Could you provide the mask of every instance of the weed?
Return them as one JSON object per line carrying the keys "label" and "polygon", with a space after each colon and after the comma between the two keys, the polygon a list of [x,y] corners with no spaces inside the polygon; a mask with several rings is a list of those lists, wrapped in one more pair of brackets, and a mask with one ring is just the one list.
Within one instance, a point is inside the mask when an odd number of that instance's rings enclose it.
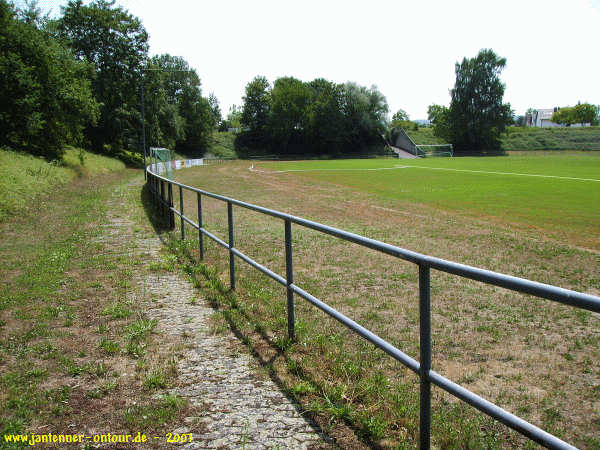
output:
{"label": "weed", "polygon": [[99,347],[103,349],[106,353],[111,354],[116,354],[119,350],[119,343],[114,341],[112,341],[106,338],[102,338],[99,343]]}
{"label": "weed", "polygon": [[149,371],[146,375],[143,383],[146,388],[150,390],[162,388],[167,388],[167,378],[164,372],[159,369],[154,369],[156,370]]}
{"label": "weed", "polygon": [[116,302],[105,308],[102,312],[103,315],[107,315],[115,319],[129,318],[132,314],[132,311],[126,306],[119,302]]}
{"label": "weed", "polygon": [[154,429],[164,425],[172,421],[177,417],[177,413],[186,406],[185,400],[175,395],[166,395],[146,405],[136,405],[126,408],[123,414],[125,422],[134,429]]}

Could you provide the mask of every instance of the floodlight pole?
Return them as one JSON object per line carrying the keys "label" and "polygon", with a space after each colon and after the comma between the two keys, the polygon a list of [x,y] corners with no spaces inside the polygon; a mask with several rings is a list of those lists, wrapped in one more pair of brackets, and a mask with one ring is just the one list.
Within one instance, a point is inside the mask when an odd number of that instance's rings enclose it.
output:
{"label": "floodlight pole", "polygon": [[146,179],[147,175],[146,172],[147,158],[147,154],[150,159],[150,164],[152,167],[152,154],[147,152],[146,145],[145,120],[145,109],[144,86],[144,75],[146,71],[171,72],[193,72],[193,69],[183,70],[185,69],[176,69],[168,70],[158,69],[142,68],[141,87],[141,110],[142,132],[142,141],[144,161],[144,178]]}
{"label": "floodlight pole", "polygon": [[141,94],[141,110],[142,132],[142,144],[143,148],[144,166],[143,171],[144,169],[144,180],[147,176],[146,169],[147,164],[146,161],[147,150],[146,152],[146,144],[145,121],[145,115],[144,92],[144,75],[142,71]]}

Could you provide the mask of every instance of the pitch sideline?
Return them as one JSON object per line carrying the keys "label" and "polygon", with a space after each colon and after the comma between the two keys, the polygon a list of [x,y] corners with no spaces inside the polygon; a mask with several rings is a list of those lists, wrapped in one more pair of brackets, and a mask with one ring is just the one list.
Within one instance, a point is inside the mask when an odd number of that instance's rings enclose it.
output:
{"label": "pitch sideline", "polygon": [[266,171],[255,169],[253,163],[248,170],[253,172],[262,173],[279,173],[302,172],[329,171],[370,171],[389,170],[413,168],[418,169],[440,170],[460,172],[475,173],[500,175],[517,176],[523,176],[556,179],[566,180],[583,181],[600,182],[600,179],[581,178],[573,177],[567,177],[552,175],[532,174],[508,172],[487,171],[464,169],[441,168],[422,166],[399,165],[391,167],[381,168],[350,168],[312,169],[294,169],[274,171]]}

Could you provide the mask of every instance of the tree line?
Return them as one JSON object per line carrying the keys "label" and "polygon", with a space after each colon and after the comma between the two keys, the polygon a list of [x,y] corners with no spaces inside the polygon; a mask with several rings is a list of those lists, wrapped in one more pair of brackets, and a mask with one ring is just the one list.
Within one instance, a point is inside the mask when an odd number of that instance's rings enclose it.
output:
{"label": "tree line", "polygon": [[163,146],[186,152],[204,152],[213,129],[220,120],[220,110],[215,96],[202,97],[201,83],[196,71],[182,58],[166,54],[148,57],[148,34],[140,20],[110,0],[95,0],[85,6],[81,0],[70,0],[57,20],[42,15],[34,2],[22,10],[5,0],[0,0],[0,145],[52,158],[59,157],[67,144],[80,145],[101,153],[140,155],[142,86],[145,96],[146,139],[148,146]]}
{"label": "tree line", "polygon": [[[34,2],[20,10],[6,0],[0,0],[0,145],[54,158],[59,157],[67,143],[82,146],[98,152],[139,159],[142,139],[141,105],[144,104],[147,146],[165,147],[189,154],[203,154],[209,144],[212,131],[221,123],[221,129],[235,128],[238,132],[235,144],[239,156],[263,154],[300,155],[345,155],[383,152],[386,138],[398,127],[409,129],[416,127],[403,110],[397,111],[389,122],[387,98],[374,86],[367,87],[351,82],[337,83],[321,78],[306,82],[293,77],[281,77],[270,83],[265,76],[257,76],[246,85],[241,109],[233,105],[226,119],[222,120],[218,101],[214,95],[202,96],[200,77],[183,58],[166,54],[149,57],[148,35],[141,21],[110,0],[96,0],[84,5],[82,0],[69,0],[58,19],[43,17]],[[429,105],[428,114],[436,135],[453,144],[456,153],[499,150],[501,133],[514,121],[511,105],[503,102],[505,86],[499,78],[507,60],[484,48],[473,58],[465,58],[455,65],[456,79],[449,106]],[[566,124],[584,122],[598,111],[593,105],[584,104],[558,110],[553,120]]]}
{"label": "tree line", "polygon": [[[271,153],[286,155],[334,155],[384,151],[384,142],[382,136],[385,132],[387,125],[386,117],[389,109],[385,96],[374,86],[369,88],[350,82],[340,84],[321,78],[307,82],[291,77],[282,77],[275,80],[272,85],[265,76],[257,76],[246,85],[239,121],[242,128],[236,139],[235,145],[239,154],[244,155]],[[232,120],[236,119],[235,114],[229,114]]]}

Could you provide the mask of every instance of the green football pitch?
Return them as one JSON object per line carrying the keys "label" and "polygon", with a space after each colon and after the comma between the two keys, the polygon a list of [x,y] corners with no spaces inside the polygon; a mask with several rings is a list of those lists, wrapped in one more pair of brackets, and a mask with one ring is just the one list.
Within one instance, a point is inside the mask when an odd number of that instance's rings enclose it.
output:
{"label": "green football pitch", "polygon": [[518,226],[536,227],[551,234],[574,238],[568,239],[596,248],[600,247],[600,153],[594,152],[493,157],[466,157],[415,159],[386,159],[268,162],[253,163],[257,174],[264,169],[282,176],[301,176],[320,182],[346,186],[400,202],[416,202],[436,208]]}

